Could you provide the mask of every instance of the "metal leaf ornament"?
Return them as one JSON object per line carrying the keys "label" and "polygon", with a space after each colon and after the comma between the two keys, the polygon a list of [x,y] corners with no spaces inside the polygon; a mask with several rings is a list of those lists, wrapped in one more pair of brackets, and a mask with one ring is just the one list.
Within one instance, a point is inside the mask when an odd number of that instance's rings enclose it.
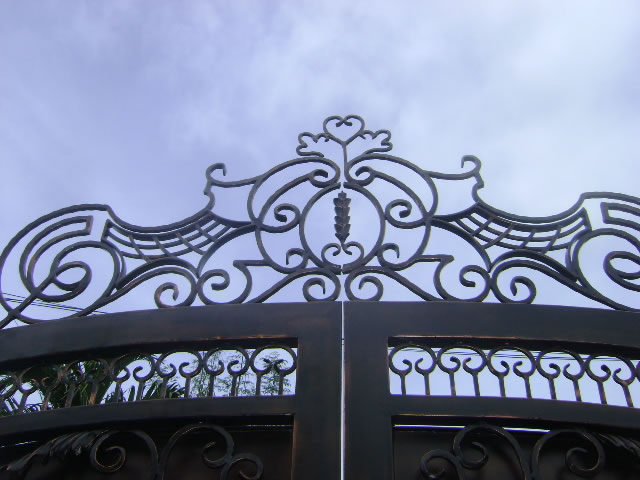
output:
{"label": "metal leaf ornament", "polygon": [[351,201],[344,192],[340,192],[333,201],[335,206],[335,236],[339,239],[341,244],[344,244],[349,235],[350,226],[349,221],[350,220],[349,213],[349,204]]}

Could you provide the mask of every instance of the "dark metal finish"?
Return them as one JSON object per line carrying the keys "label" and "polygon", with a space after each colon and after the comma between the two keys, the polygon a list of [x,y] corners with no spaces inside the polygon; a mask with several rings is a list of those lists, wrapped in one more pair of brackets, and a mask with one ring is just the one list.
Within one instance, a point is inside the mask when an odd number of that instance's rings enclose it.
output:
{"label": "dark metal finish", "polygon": [[[560,478],[572,469],[554,453],[547,462],[547,443],[565,452],[585,447],[572,441],[586,431],[603,447],[608,459],[612,450],[633,453],[640,409],[573,401],[483,396],[482,375],[493,374],[497,386],[508,378],[507,367],[495,362],[501,346],[520,352],[533,363],[519,366],[521,374],[535,368],[549,389],[565,366],[551,367],[539,352],[581,352],[570,358],[584,366],[582,382],[601,373],[587,365],[599,354],[623,360],[640,358],[638,313],[546,306],[455,303],[401,303],[349,302],[344,305],[345,343],[345,478],[390,479],[432,474],[444,466],[461,478],[482,478],[483,474],[499,478]],[[201,351],[214,352],[216,348],[237,349],[237,355],[249,354],[276,344],[296,362],[295,395],[255,395],[255,389],[247,396],[205,396],[194,398],[181,392],[175,399],[161,392],[156,399],[127,401],[117,397],[108,403],[76,404],[0,418],[0,452],[35,440],[39,446],[69,432],[146,431],[144,426],[173,422],[173,431],[196,421],[212,422],[227,429],[251,425],[273,433],[273,426],[293,425],[292,478],[338,478],[340,447],[340,303],[327,302],[310,304],[226,305],[133,312],[98,316],[88,322],[78,318],[4,330],[1,335],[0,370],[33,371],[36,365],[74,365],[75,359],[109,358],[132,356],[144,360],[148,354],[173,351],[186,352],[198,361],[182,362],[183,389],[190,374],[205,364]],[[466,374],[477,395],[392,395],[389,388],[389,362],[408,345],[430,358],[448,375],[453,373],[443,345],[461,350],[466,344],[476,356],[473,363],[466,361],[469,353],[458,353],[457,369]],[[506,442],[506,447],[523,449],[513,474],[513,459],[502,465],[499,460],[505,456],[494,443],[504,442],[506,427],[526,427],[562,433],[545,436],[541,472],[553,467],[554,475],[534,477],[538,465],[529,460],[537,440]],[[469,453],[456,451],[454,439],[420,440],[428,425],[470,425],[462,446],[480,442],[487,449]],[[85,368],[77,375],[76,393],[84,384],[91,400],[94,386]],[[619,462],[607,462],[595,478],[626,478],[608,469]],[[10,458],[9,465],[31,452],[50,449],[37,446]],[[613,369],[608,373],[621,379],[614,387],[624,390],[626,377]],[[426,361],[409,363],[413,369],[430,370]],[[488,455],[485,464],[469,468],[484,452]],[[636,470],[637,456],[620,464]],[[490,422],[491,427],[476,427],[479,418]],[[149,461],[136,463],[147,473]],[[63,468],[69,468],[69,455],[64,456]],[[156,367],[158,377],[169,370]],[[585,465],[580,452],[576,466]],[[400,372],[407,364],[392,364]],[[18,391],[4,399],[19,398]],[[118,375],[107,380],[117,384]],[[556,328],[560,322],[567,330]]]}
{"label": "dark metal finish", "polygon": [[208,397],[219,396],[274,395],[293,394],[293,386],[288,378],[296,369],[296,355],[293,349],[285,345],[261,345],[253,349],[230,345],[217,346],[204,351],[194,350],[186,351],[182,349],[152,354],[144,352],[127,353],[113,358],[100,358],[94,357],[58,364],[43,364],[31,365],[19,371],[0,372],[0,413],[14,414],[74,406],[137,401],[153,399]]}
{"label": "dark metal finish", "polygon": [[[597,386],[599,399],[591,398],[587,401],[608,404],[606,388],[617,385],[624,395],[627,407],[634,407],[631,386],[640,382],[640,361],[633,361],[620,354],[583,354],[557,347],[536,351],[514,343],[502,344],[489,350],[476,347],[472,344],[460,343],[440,348],[418,343],[403,343],[389,350],[389,369],[400,379],[401,394],[407,395],[407,379],[414,372],[421,377],[425,395],[431,395],[431,384],[434,373],[443,372],[449,377],[449,393],[453,396],[457,395],[456,383],[472,380],[474,397],[487,395],[484,391],[491,387],[488,376],[498,380],[499,395],[503,397],[514,395],[507,391],[506,378],[520,377],[525,394],[517,396],[557,399],[557,385],[563,378],[571,382],[575,401],[582,402],[585,387]],[[548,390],[532,394],[532,384],[542,380],[548,383]],[[413,359],[401,358],[403,354],[410,355]],[[497,396],[493,388],[488,395]],[[461,375],[464,371],[468,376]]]}
{"label": "dark metal finish", "polygon": [[[484,375],[491,374],[497,387],[506,367],[495,363],[495,353],[491,355],[493,362],[489,368],[489,352],[504,346],[523,352],[580,352],[584,370],[588,372],[588,358],[601,354],[621,359],[640,359],[640,332],[637,328],[638,313],[550,306],[452,303],[391,303],[354,302],[345,304],[345,470],[347,478],[394,479],[394,471],[408,471],[399,467],[407,458],[402,446],[393,444],[399,430],[409,424],[421,429],[429,425],[468,425],[477,423],[478,419],[486,419],[496,425],[556,430],[581,429],[634,438],[640,421],[640,409],[584,402],[519,398],[456,395],[451,390],[446,394],[393,395],[390,391],[390,353],[407,344],[415,346],[425,359],[418,364],[410,362],[411,368],[428,371],[431,358],[447,377],[454,367],[468,375],[468,384],[482,391],[482,379],[474,384],[474,370],[484,363]],[[565,366],[554,367],[533,357],[533,363],[519,366],[521,374],[532,367],[549,375],[539,375],[545,386],[550,387]],[[464,362],[469,354],[458,354],[458,362],[445,360],[442,346],[455,345],[458,350],[470,346],[477,355],[474,363]],[[474,476],[459,467],[459,478],[531,478],[517,472],[503,475]],[[626,374],[605,368],[591,373],[595,376],[618,376],[621,381],[613,385],[624,391]],[[449,443],[435,449],[446,451],[439,457],[448,461],[455,474],[455,453],[449,450]],[[421,478],[419,455],[411,465],[409,478]],[[400,372],[410,366],[401,362],[393,367]],[[428,472],[437,472],[428,457]],[[586,374],[584,380],[600,381]],[[569,368],[569,377],[577,373]],[[560,475],[541,478],[565,478]],[[604,476],[600,478],[628,478]],[[425,448],[420,455],[430,450]]]}
{"label": "dark metal finish", "polygon": [[[168,422],[209,421],[218,425],[251,426],[261,425],[292,426],[293,434],[291,477],[296,478],[338,478],[340,470],[341,306],[337,302],[307,304],[227,305],[130,312],[97,316],[90,322],[79,319],[69,319],[2,331],[0,338],[0,371],[32,371],[52,365],[65,365],[59,378],[40,380],[45,389],[35,409],[29,410],[17,391],[3,397],[7,405],[10,398],[23,405],[14,413],[29,412],[0,417],[0,446],[6,447],[28,441],[45,442],[70,431],[76,432],[118,429],[130,430],[130,425],[141,422],[155,425]],[[193,398],[195,375],[198,368],[214,370],[221,363],[204,361],[209,352],[213,356],[217,348],[237,352],[236,356],[248,358],[247,362],[221,358],[229,375],[226,396],[208,395],[209,383],[204,381],[204,396]],[[115,388],[127,368],[145,384],[155,376],[160,378],[160,388],[146,401],[145,394],[148,390],[136,383],[131,401],[115,394],[108,403],[98,403],[96,393],[108,384]],[[171,399],[164,379],[174,368],[162,368],[166,352],[191,352],[181,365],[175,364],[180,392]],[[91,363],[91,359],[128,358],[132,356],[150,365],[145,371],[137,370],[126,360],[118,375],[109,361]],[[52,409],[46,398],[47,393],[55,394],[56,389],[46,389],[57,380],[63,389],[61,408]],[[245,396],[241,397],[241,375],[236,373],[245,369],[255,374]],[[287,365],[272,358],[266,362],[258,361],[274,345],[279,347],[280,359],[287,359]],[[284,381],[295,369],[296,378],[289,394],[283,396]],[[270,370],[276,373],[272,380],[272,396],[264,390]],[[75,401],[82,392],[89,400],[87,405]],[[96,372],[87,372],[87,365],[100,365]],[[74,367],[78,358],[83,359],[75,375]],[[187,394],[187,380],[191,378],[191,394]],[[161,352],[157,359],[149,354]],[[263,388],[256,396],[258,384]]]}
{"label": "dark metal finish", "polygon": [[349,235],[350,229],[349,205],[351,201],[345,192],[340,192],[334,200],[335,210],[335,235],[340,241],[342,248],[346,248],[345,242]]}
{"label": "dark metal finish", "polygon": [[[547,431],[536,431],[505,428],[497,424],[478,423],[462,428],[445,428],[401,429],[395,432],[396,456],[401,457],[395,466],[395,478],[460,479],[470,479],[483,478],[533,480],[564,478],[629,479],[638,477],[640,463],[640,443],[637,439],[622,435],[588,430],[581,428],[553,428]],[[425,453],[420,448],[430,448]]]}
{"label": "dark metal finish", "polygon": [[[264,468],[261,459],[250,453],[236,453],[232,436],[223,428],[214,424],[200,423],[182,427],[172,435],[159,453],[154,440],[142,430],[131,430],[127,431],[107,429],[67,434],[54,438],[21,458],[0,468],[0,473],[4,471],[15,477],[23,478],[35,462],[47,463],[52,456],[62,460],[69,455],[88,455],[92,469],[100,473],[114,474],[123,469],[127,460],[127,449],[119,445],[105,446],[113,436],[127,434],[142,440],[148,451],[148,480],[165,480],[165,472],[169,458],[177,443],[187,436],[197,432],[213,433],[216,441],[208,443],[201,448],[201,461],[211,469],[220,471],[219,479],[242,478],[246,480],[261,480]],[[107,453],[115,453],[116,458],[106,465],[99,458]],[[210,457],[208,450],[215,446],[222,449],[222,454],[218,457]],[[232,477],[230,473],[233,467],[239,464],[243,465],[241,469]]]}
{"label": "dark metal finish", "polygon": [[[345,479],[436,478],[640,478],[639,408],[640,350],[640,313],[531,305],[544,290],[561,287],[614,310],[637,310],[640,287],[640,198],[611,193],[584,193],[572,208],[551,217],[529,218],[500,211],[486,204],[477,193],[484,186],[477,157],[463,156],[460,174],[430,172],[391,154],[390,131],[368,131],[360,116],[327,117],[320,133],[300,133],[297,157],[253,178],[225,182],[226,166],[216,163],[206,170],[208,205],[188,219],[156,228],[126,224],[106,205],[76,205],[42,217],[21,230],[0,254],[0,304],[7,311],[0,328],[0,478],[97,478],[112,474],[119,478],[260,478],[327,479],[340,478],[342,391],[345,397],[344,422]],[[161,309],[87,316],[133,292],[149,294]],[[347,302],[342,305],[333,300],[384,300],[400,287],[425,302]],[[223,215],[217,202],[225,192],[237,192],[243,200],[240,211]],[[314,303],[255,305],[293,292]],[[451,185],[464,188],[468,204],[451,207]],[[37,312],[45,305],[66,315],[50,323]],[[270,273],[265,285],[256,272]],[[20,297],[11,285],[24,285]],[[395,381],[401,394],[391,394]]]}
{"label": "dark metal finish", "polygon": [[[560,284],[586,297],[614,309],[633,309],[626,299],[610,293],[584,264],[581,254],[590,245],[605,239],[624,245],[603,254],[603,275],[613,287],[635,296],[640,290],[640,198],[614,193],[586,193],[567,211],[550,217],[524,217],[494,209],[480,198],[477,191],[484,186],[477,157],[463,156],[462,167],[470,166],[464,173],[445,174],[422,169],[404,159],[386,153],[392,149],[389,130],[368,131],[362,118],[352,115],[325,119],[322,132],[299,134],[298,158],[279,164],[260,176],[237,181],[225,181],[214,177],[227,174],[225,165],[217,163],[207,168],[205,193],[210,201],[201,211],[183,221],[160,227],[140,227],[124,222],[106,205],[81,205],[62,209],[36,220],[16,235],[0,256],[0,303],[8,312],[0,327],[14,320],[30,324],[43,319],[27,312],[40,302],[60,303],[72,300],[85,303],[67,316],[84,316],[108,304],[155,277],[167,279],[155,289],[154,301],[158,307],[221,303],[263,302],[293,282],[304,279],[300,291],[306,301],[337,299],[343,289],[350,300],[382,300],[385,282],[395,283],[423,299],[532,303],[538,290]],[[223,268],[217,254],[223,246],[246,236],[254,238],[260,254],[252,258],[233,258],[231,271]],[[246,210],[231,219],[216,213],[215,195],[224,190],[246,189]],[[321,212],[328,228],[332,223],[338,243],[328,238],[321,243],[310,241],[311,215],[327,200],[333,200],[333,212]],[[469,185],[469,203],[453,212],[446,210],[446,189],[439,191],[440,186],[461,182]],[[18,268],[19,279],[27,290],[24,298],[12,306],[2,291],[8,289],[6,268],[10,259]],[[429,240],[435,230],[459,239],[468,252],[433,251]],[[363,210],[368,231],[366,240],[354,234],[351,221],[355,197],[369,208]],[[280,279],[271,285],[254,285],[254,272],[264,267],[280,274]],[[411,267],[432,264],[434,272],[416,284],[404,272]],[[391,230],[407,230],[417,240],[411,248],[389,239]],[[277,254],[266,239],[287,233],[285,242],[292,242]],[[110,265],[92,268],[92,252],[101,252]],[[477,260],[459,267],[453,254],[473,255]],[[444,284],[442,276],[451,273],[458,273],[458,285]],[[342,158],[330,159],[326,150],[333,146]],[[234,272],[244,279],[244,285],[233,285]],[[393,194],[392,200],[381,199],[379,190]],[[65,280],[71,271],[79,280]],[[179,292],[180,281],[188,290]],[[540,275],[548,280],[536,282]],[[89,287],[100,284],[98,291]]]}

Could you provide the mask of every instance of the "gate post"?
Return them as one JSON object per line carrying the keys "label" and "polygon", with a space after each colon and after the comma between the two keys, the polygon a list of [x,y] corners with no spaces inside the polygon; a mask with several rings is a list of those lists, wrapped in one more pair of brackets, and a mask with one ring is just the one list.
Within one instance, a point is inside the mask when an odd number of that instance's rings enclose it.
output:
{"label": "gate post", "polygon": [[340,478],[341,380],[341,304],[325,302],[313,304],[314,309],[308,309],[308,316],[303,319],[298,316],[292,319],[292,327],[299,329],[298,340],[298,365],[296,385],[296,413],[294,422],[293,468],[292,479],[336,479]]}
{"label": "gate post", "polygon": [[392,434],[389,381],[387,361],[387,340],[382,329],[378,328],[381,322],[370,322],[371,318],[368,311],[380,304],[352,302],[344,302],[345,367],[345,479],[390,480],[393,476]]}

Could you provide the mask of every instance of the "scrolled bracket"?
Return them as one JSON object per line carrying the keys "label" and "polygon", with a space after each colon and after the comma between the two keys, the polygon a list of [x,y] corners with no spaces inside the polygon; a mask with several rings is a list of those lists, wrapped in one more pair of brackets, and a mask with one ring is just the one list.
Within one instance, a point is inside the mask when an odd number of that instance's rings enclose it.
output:
{"label": "scrolled bracket", "polygon": [[[389,130],[369,130],[360,115],[328,116],[318,133],[305,132],[298,135],[297,158],[282,162],[262,174],[239,180],[227,180],[227,166],[216,162],[205,171],[207,204],[193,215],[175,223],[154,227],[133,225],[121,220],[107,205],[79,205],[58,210],[29,224],[10,241],[0,256],[0,305],[7,313],[0,320],[0,329],[15,321],[26,325],[46,320],[37,308],[57,306],[58,318],[82,317],[116,305],[116,301],[146,284],[154,294],[150,299],[157,308],[219,303],[271,302],[281,290],[307,301],[348,299],[385,300],[399,293],[429,301],[532,303],[560,287],[593,303],[620,310],[640,310],[640,198],[616,193],[586,193],[568,210],[548,217],[526,217],[499,210],[484,202],[478,192],[484,186],[478,157],[463,156],[459,173],[431,172],[391,153],[393,147]],[[220,205],[230,191],[241,208],[232,215],[222,215]],[[602,268],[593,269],[593,260],[602,259]],[[466,205],[452,207],[460,198],[466,199]],[[260,272],[271,272],[267,282]],[[414,269],[425,273],[413,276]]]}
{"label": "scrolled bracket", "polygon": [[[177,443],[187,436],[197,432],[206,432],[211,434],[218,440],[204,445],[200,451],[201,461],[211,469],[220,471],[220,478],[224,480],[232,479],[232,472],[237,473],[238,477],[247,480],[258,480],[262,478],[264,467],[260,458],[250,453],[236,453],[232,436],[221,426],[205,423],[198,423],[183,427],[173,434],[158,455],[158,448],[154,440],[146,433],[140,430],[120,430],[114,429],[94,430],[67,434],[54,438],[20,458],[0,467],[0,472],[4,471],[16,478],[22,478],[35,464],[48,462],[50,458],[57,458],[55,473],[64,470],[67,458],[74,456],[84,456],[88,457],[90,467],[97,472],[110,474],[118,472],[127,468],[127,448],[118,444],[112,443],[123,436],[133,437],[144,444],[148,457],[148,480],[164,480],[169,458]],[[223,454],[216,458],[209,458],[209,450],[221,440]],[[247,471],[247,464],[252,465]]]}

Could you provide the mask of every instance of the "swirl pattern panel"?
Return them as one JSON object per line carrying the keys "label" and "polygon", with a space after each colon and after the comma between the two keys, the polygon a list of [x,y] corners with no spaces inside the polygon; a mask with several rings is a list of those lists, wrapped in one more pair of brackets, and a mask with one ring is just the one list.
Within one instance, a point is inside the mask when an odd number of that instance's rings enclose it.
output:
{"label": "swirl pattern panel", "polygon": [[[0,468],[0,472],[4,471],[16,478],[23,478],[30,470],[34,470],[42,464],[51,464],[48,473],[57,477],[62,474],[68,473],[69,467],[64,464],[66,459],[76,457],[88,457],[89,466],[78,471],[87,470],[112,475],[112,478],[131,478],[123,474],[134,464],[134,472],[141,478],[152,480],[160,480],[166,478],[177,478],[175,473],[168,475],[171,454],[177,450],[176,446],[183,442],[185,438],[206,434],[213,440],[203,445],[199,445],[188,452],[194,457],[200,457],[200,462],[213,473],[218,471],[220,479],[240,478],[247,480],[257,480],[263,477],[263,464],[261,459],[252,453],[236,453],[233,437],[224,427],[208,423],[198,423],[185,426],[175,431],[160,450],[156,442],[146,431],[129,429],[108,429],[77,432],[62,435],[52,439],[20,458]],[[132,454],[123,440],[135,439],[135,449],[143,451],[146,457],[143,461],[144,471],[135,471],[136,464],[127,457]],[[212,452],[213,447],[217,447],[218,453]]]}
{"label": "swirl pattern panel", "polygon": [[404,343],[389,349],[388,363],[392,393],[402,395],[426,395],[496,397],[559,400],[634,407],[640,406],[640,361],[618,354],[579,353],[573,350],[558,347],[536,350],[511,344],[503,344],[490,349],[459,343],[436,347],[412,343]]}
{"label": "swirl pattern panel", "polygon": [[[412,465],[397,465],[396,470],[404,474],[414,473],[413,478],[438,479],[506,478],[528,480],[552,478],[632,478],[637,473],[640,444],[637,439],[609,432],[595,432],[580,427],[544,429],[510,428],[488,423],[478,423],[445,433],[445,429],[430,434],[442,436],[441,443],[451,438],[449,448],[437,448],[428,450],[418,459],[411,456]],[[415,435],[412,441],[419,441],[420,435]]]}
{"label": "swirl pattern panel", "polygon": [[[37,306],[59,305],[57,318],[86,316],[106,308],[133,290],[150,295],[157,307],[274,301],[284,294],[288,300],[392,300],[401,292],[426,301],[452,301],[534,303],[542,292],[552,292],[551,302],[569,303],[569,296],[552,297],[558,286],[590,304],[623,310],[640,310],[640,198],[614,193],[584,193],[570,209],[549,217],[524,217],[499,210],[485,203],[477,193],[485,185],[480,174],[480,159],[464,155],[459,173],[432,172],[392,154],[391,133],[387,130],[368,130],[361,116],[327,117],[318,133],[305,132],[298,135],[297,157],[252,178],[226,181],[227,167],[219,162],[206,169],[206,205],[194,215],[176,223],[153,228],[125,223],[106,205],[78,205],[59,210],[30,223],[11,240],[0,256],[0,304],[6,311],[0,328],[14,321],[27,324],[45,320]],[[243,199],[224,215],[218,200],[230,192]]]}
{"label": "swirl pattern panel", "polygon": [[251,348],[229,345],[214,347],[204,351],[179,349],[154,354],[148,353],[130,353],[110,358],[93,357],[61,363],[38,363],[19,370],[0,372],[0,416],[11,415],[86,405],[93,405],[173,398],[197,398],[280,395],[292,395],[295,391],[295,374],[297,363],[297,350],[288,346],[275,344]]}

